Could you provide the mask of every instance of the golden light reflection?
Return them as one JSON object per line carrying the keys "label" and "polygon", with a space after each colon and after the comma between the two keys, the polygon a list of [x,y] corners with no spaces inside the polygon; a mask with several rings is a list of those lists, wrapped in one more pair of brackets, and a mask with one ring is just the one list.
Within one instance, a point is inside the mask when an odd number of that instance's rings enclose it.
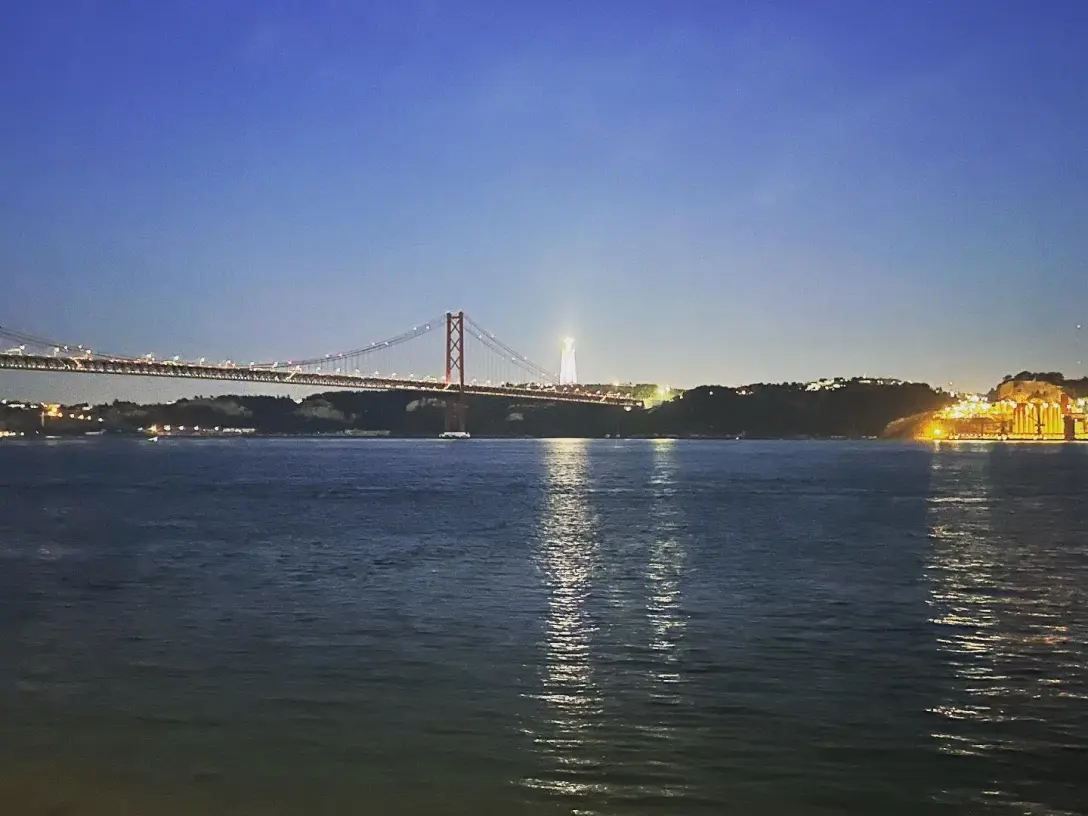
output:
{"label": "golden light reflection", "polygon": [[[929,585],[930,622],[938,626],[937,645],[951,679],[930,711],[940,718],[931,735],[942,752],[954,756],[985,757],[1001,762],[1012,751],[1024,756],[1044,755],[1062,743],[1063,719],[1075,700],[1085,700],[1084,659],[1088,644],[1072,642],[1065,619],[1077,606],[1073,587],[1061,587],[1072,578],[1060,564],[1063,545],[1045,533],[1051,510],[1041,506],[1030,521],[1008,506],[1009,498],[995,494],[990,450],[939,449],[933,453],[929,507],[930,544],[926,568]],[[1026,790],[1016,790],[1014,780],[990,779],[972,789],[949,792],[978,806],[999,804],[1045,809],[1054,803],[1025,802]]]}
{"label": "golden light reflection", "polygon": [[523,781],[527,787],[568,795],[585,795],[597,790],[589,771],[602,763],[592,733],[602,719],[602,702],[590,659],[596,628],[586,607],[599,561],[596,529],[587,501],[587,440],[549,440],[546,444],[547,492],[545,509],[541,520],[539,564],[548,586],[548,610],[545,625],[545,665],[538,697],[543,704],[542,724],[533,735],[536,750],[546,758],[551,771]]}

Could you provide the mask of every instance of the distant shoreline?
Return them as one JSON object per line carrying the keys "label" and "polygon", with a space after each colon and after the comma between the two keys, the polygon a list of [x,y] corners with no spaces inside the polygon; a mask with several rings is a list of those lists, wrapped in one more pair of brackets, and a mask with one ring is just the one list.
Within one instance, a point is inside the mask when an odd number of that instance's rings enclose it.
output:
{"label": "distant shoreline", "polygon": [[[471,441],[526,441],[556,439],[574,439],[592,441],[701,441],[726,442],[863,442],[934,445],[986,444],[995,445],[1086,444],[1088,439],[1065,440],[1057,439],[970,437],[935,439],[899,437],[851,436],[763,436],[701,435],[563,436],[499,435],[474,434]],[[230,434],[161,434],[155,437],[134,433],[73,434],[18,434],[0,435],[0,447],[6,442],[44,442],[104,440],[115,441],[149,442],[153,439],[174,441],[227,440],[311,440],[315,441],[350,440],[362,442],[383,441],[444,441],[436,435],[419,434],[269,433]]]}
{"label": "distant shoreline", "polygon": [[[171,440],[223,440],[276,439],[373,441],[390,440],[432,440],[441,441],[437,435],[428,434],[378,433],[279,433],[269,432],[239,433],[161,434],[153,436],[145,434],[112,432],[104,434],[42,434],[38,433],[0,438],[28,441],[91,440],[125,440],[130,441]],[[898,441],[869,436],[752,436],[692,434],[686,435],[579,436],[575,435],[510,435],[473,433],[472,440],[506,440],[581,439],[607,441],[720,441],[724,442],[767,441]]]}

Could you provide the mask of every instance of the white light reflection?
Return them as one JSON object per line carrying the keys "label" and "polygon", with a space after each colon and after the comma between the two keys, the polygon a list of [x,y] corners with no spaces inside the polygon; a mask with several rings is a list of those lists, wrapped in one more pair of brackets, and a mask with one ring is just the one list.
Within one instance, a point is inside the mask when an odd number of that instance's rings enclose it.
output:
{"label": "white light reflection", "polygon": [[1016,500],[1016,485],[1005,485],[1004,495],[996,494],[991,450],[960,448],[935,449],[932,461],[931,496],[929,503],[930,545],[926,572],[930,585],[930,621],[939,627],[937,642],[953,681],[932,710],[942,721],[932,734],[940,751],[951,756],[981,758],[985,762],[961,768],[1004,769],[973,780],[961,774],[962,788],[946,792],[951,799],[977,806],[1059,813],[1056,802],[1027,801],[1049,794],[1007,774],[1007,756],[1017,755],[1033,763],[1049,762],[1055,751],[1074,748],[1075,734],[1062,724],[1071,707],[1085,705],[1085,643],[1072,639],[1065,619],[1079,609],[1070,573],[1060,560],[1067,549],[1055,538],[1054,508],[1029,506]]}
{"label": "white light reflection", "polygon": [[652,441],[652,473],[650,481],[648,560],[646,564],[646,590],[645,614],[648,625],[648,665],[645,690],[647,703],[632,710],[632,723],[640,735],[629,744],[639,746],[639,760],[632,759],[628,767],[642,783],[625,791],[634,803],[643,796],[675,799],[677,812],[684,812],[678,802],[693,792],[689,761],[684,755],[694,747],[690,725],[704,720],[685,691],[686,674],[683,669],[687,620],[683,606],[682,583],[686,568],[685,525],[676,476],[677,442],[663,439]]}
{"label": "white light reflection", "polygon": [[663,439],[653,442],[653,474],[651,485],[653,499],[651,507],[652,539],[647,575],[650,591],[646,611],[651,630],[651,650],[656,659],[650,672],[654,696],[662,701],[680,702],[679,685],[682,677],[679,668],[686,622],[681,606],[681,578],[685,564],[685,553],[679,535],[683,525],[676,497],[678,490],[675,478],[676,441]]}
{"label": "white light reflection", "polygon": [[532,734],[536,750],[545,758],[549,770],[537,777],[525,779],[523,785],[561,795],[582,796],[599,792],[599,771],[602,761],[593,733],[602,720],[602,702],[590,658],[596,629],[586,607],[597,565],[598,544],[593,520],[587,502],[587,442],[583,440],[549,440],[546,444],[547,490],[546,505],[541,522],[539,563],[548,585],[548,609],[545,632],[545,664],[538,698],[543,704],[540,727]]}

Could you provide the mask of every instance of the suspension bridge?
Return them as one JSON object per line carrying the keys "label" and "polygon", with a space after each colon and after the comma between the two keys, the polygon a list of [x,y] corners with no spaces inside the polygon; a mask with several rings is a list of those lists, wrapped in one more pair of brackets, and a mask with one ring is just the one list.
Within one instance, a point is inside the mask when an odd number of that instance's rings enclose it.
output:
{"label": "suspension bridge", "polygon": [[[447,430],[464,430],[467,396],[493,396],[564,403],[600,404],[628,408],[641,407],[642,402],[622,393],[597,390],[559,381],[561,377],[520,354],[459,310],[425,321],[393,337],[352,350],[318,357],[282,361],[238,363],[232,360],[185,359],[147,354],[140,356],[105,353],[80,344],[57,342],[37,335],[0,326],[0,369],[46,372],[230,381],[351,390],[405,390],[445,396],[447,408]],[[472,377],[467,371],[471,361]]]}

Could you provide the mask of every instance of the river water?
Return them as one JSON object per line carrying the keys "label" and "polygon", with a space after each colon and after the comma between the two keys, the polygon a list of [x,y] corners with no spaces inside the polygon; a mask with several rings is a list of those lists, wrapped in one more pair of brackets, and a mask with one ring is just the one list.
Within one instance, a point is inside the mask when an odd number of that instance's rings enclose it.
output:
{"label": "river water", "polygon": [[101,440],[0,444],[0,811],[4,814],[809,814],[1088,814],[1088,447],[647,441],[164,440],[158,443]]}

